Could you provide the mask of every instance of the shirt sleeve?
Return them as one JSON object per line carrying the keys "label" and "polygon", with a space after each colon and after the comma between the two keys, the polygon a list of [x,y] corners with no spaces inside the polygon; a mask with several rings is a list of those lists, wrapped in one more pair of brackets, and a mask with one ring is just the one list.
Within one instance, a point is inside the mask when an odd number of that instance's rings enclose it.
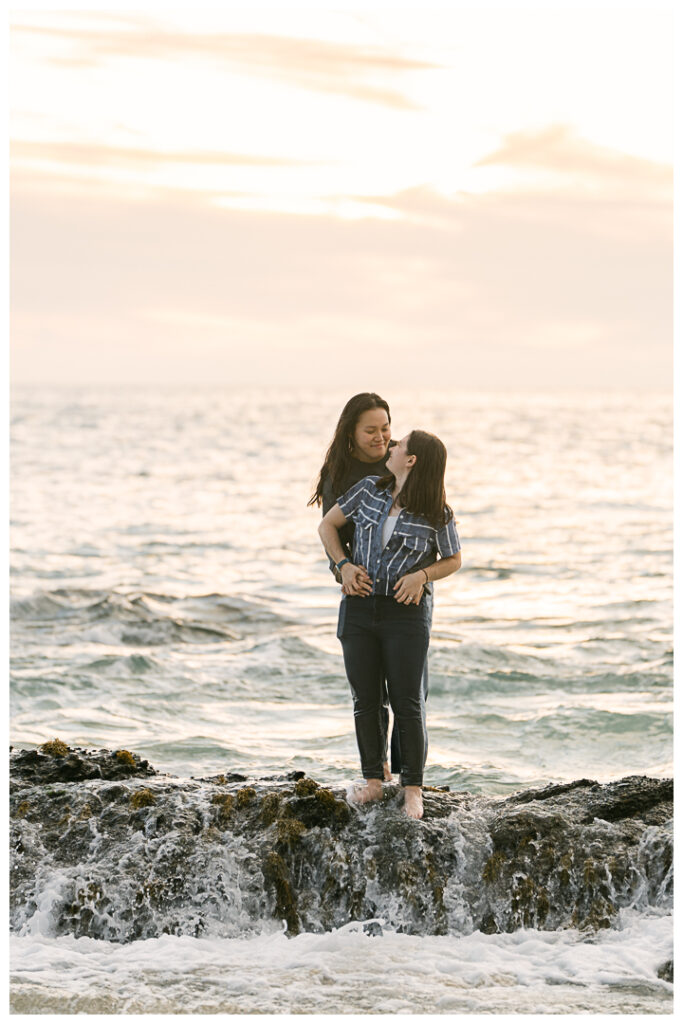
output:
{"label": "shirt sleeve", "polygon": [[355,484],[347,491],[343,495],[337,499],[337,503],[346,518],[354,522],[355,515],[361,503],[367,480],[363,478]]}
{"label": "shirt sleeve", "polygon": [[445,558],[453,555],[461,550],[461,545],[455,524],[455,520],[452,517],[447,524],[436,532],[436,541],[437,547],[440,557]]}

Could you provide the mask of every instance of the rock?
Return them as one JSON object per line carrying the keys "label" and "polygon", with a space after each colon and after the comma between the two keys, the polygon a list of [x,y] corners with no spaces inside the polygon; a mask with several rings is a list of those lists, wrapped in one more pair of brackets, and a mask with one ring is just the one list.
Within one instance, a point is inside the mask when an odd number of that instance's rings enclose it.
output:
{"label": "rock", "polygon": [[363,932],[367,935],[374,937],[383,935],[383,930],[379,922],[375,921],[364,923]]}
{"label": "rock", "polygon": [[11,774],[13,782],[21,781],[34,785],[52,782],[75,782],[90,779],[102,779],[106,780],[125,779],[138,776],[149,776],[158,774],[147,761],[125,750],[112,751],[105,749],[97,751],[86,751],[80,748],[70,748],[56,739],[36,750],[12,751]]}
{"label": "rock", "polygon": [[425,788],[423,821],[408,820],[402,809],[400,787],[388,784],[380,804],[350,808],[340,788],[322,786],[300,772],[249,781],[237,772],[185,781],[161,774],[132,752],[78,749],[10,752],[11,812],[11,920],[16,930],[48,908],[55,934],[72,934],[121,942],[167,934],[246,935],[283,922],[288,933],[329,930],[355,921],[381,921],[385,928],[417,934],[513,931],[519,927],[601,929],[615,925],[621,908],[669,908],[672,898],[672,782],[633,775],[605,786],[587,779],[520,792],[504,798]]}
{"label": "rock", "polygon": [[660,979],[673,984],[674,976],[674,969],[673,960],[669,960],[658,968],[657,975]]}

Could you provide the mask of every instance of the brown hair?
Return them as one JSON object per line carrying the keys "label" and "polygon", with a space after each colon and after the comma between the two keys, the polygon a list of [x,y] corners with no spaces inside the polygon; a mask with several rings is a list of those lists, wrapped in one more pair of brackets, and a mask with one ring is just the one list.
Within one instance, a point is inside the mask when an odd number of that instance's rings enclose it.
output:
{"label": "brown hair", "polygon": [[325,456],[315,491],[309,500],[307,505],[322,504],[323,486],[329,476],[335,492],[343,486],[343,482],[351,467],[351,455],[355,430],[360,416],[370,409],[381,408],[386,411],[389,422],[392,422],[388,403],[375,393],[359,393],[351,398],[344,407],[338,421],[334,436]]}
{"label": "brown hair", "polygon": [[[453,511],[447,503],[444,481],[447,454],[445,446],[435,435],[421,430],[413,430],[408,437],[407,446],[407,454],[416,456],[416,460],[411,469],[397,499],[400,505],[413,514],[423,516],[436,529],[443,527],[454,517]],[[393,474],[388,474],[376,482],[376,488],[385,490],[395,485],[395,478]]]}

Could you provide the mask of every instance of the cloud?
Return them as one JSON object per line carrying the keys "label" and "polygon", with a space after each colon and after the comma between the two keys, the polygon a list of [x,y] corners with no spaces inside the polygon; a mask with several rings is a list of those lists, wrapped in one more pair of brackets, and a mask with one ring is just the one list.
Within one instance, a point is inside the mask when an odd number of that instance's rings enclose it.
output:
{"label": "cloud", "polygon": [[274,78],[307,90],[335,94],[400,110],[420,109],[408,96],[386,84],[387,80],[403,73],[437,69],[437,64],[407,58],[391,51],[365,45],[335,43],[321,40],[250,33],[176,33],[144,20],[131,21],[131,29],[92,30],[16,24],[11,31],[70,44],[72,52],[43,58],[51,63],[78,68],[96,66],[110,58],[118,57],[170,61],[192,58],[216,63],[231,71],[237,69],[252,75]]}
{"label": "cloud", "polygon": [[529,170],[547,171],[564,178],[569,178],[589,184],[596,184],[606,188],[616,186],[645,189],[651,192],[671,192],[673,184],[673,169],[669,166],[597,145],[576,135],[570,125],[554,124],[538,131],[511,133],[505,136],[501,146],[478,161],[476,167],[498,166]]}
{"label": "cloud", "polygon": [[499,149],[476,162],[474,167],[503,166],[551,173],[482,193],[455,192],[448,196],[426,184],[419,185],[388,195],[356,196],[356,202],[371,207],[382,206],[406,219],[450,232],[457,231],[466,211],[477,210],[483,218],[491,208],[498,209],[500,215],[520,225],[556,225],[563,232],[572,230],[572,225],[587,237],[607,234],[614,238],[631,239],[644,236],[653,231],[670,235],[672,225],[673,171],[670,166],[595,145],[575,135],[566,125],[553,125],[534,133],[514,133],[506,136]]}
{"label": "cloud", "polygon": [[[211,208],[200,196],[168,191],[149,203],[95,194],[52,195],[21,187],[21,177],[13,194],[11,300],[15,382],[42,375],[53,381],[84,380],[258,384],[267,380],[318,387],[333,375],[343,383],[354,367],[386,381],[408,374],[422,384],[488,388],[573,386],[666,387],[670,370],[671,308],[671,210],[664,204],[641,207],[599,199],[586,202],[503,194],[461,197],[455,203],[423,191],[409,199],[429,206],[433,220],[341,220],[331,217],[302,217]],[[440,202],[444,216],[434,219]]]}
{"label": "cloud", "polygon": [[399,214],[404,219],[452,234],[465,228],[475,212],[482,223],[488,223],[491,215],[503,218],[513,231],[531,232],[556,229],[562,233],[570,233],[588,238],[598,236],[632,240],[653,235],[670,237],[672,229],[672,205],[669,200],[650,196],[641,188],[637,194],[623,195],[607,189],[600,193],[586,193],[577,188],[553,189],[526,188],[502,189],[481,194],[459,192],[449,196],[436,191],[427,184],[385,196],[377,195],[357,197],[356,202],[374,206],[383,206]]}
{"label": "cloud", "polygon": [[133,169],[146,169],[168,164],[235,166],[280,167],[319,165],[321,161],[307,161],[260,155],[211,151],[166,151],[118,146],[110,146],[87,143],[23,140],[12,140],[10,148],[12,162],[36,161],[88,167],[123,167]]}

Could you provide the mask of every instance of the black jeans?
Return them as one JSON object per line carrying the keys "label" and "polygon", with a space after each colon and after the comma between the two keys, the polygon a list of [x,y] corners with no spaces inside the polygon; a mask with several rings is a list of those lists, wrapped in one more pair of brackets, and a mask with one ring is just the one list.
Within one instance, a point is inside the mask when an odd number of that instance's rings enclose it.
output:
{"label": "black jeans", "polygon": [[400,775],[402,785],[422,785],[425,752],[424,703],[422,677],[429,644],[429,610],[424,603],[407,605],[397,602],[393,597],[373,596],[363,598],[351,596],[342,598],[337,634],[342,644],[345,666],[353,697],[355,726],[363,776],[367,779],[382,779],[386,732],[382,728],[382,694],[384,676],[400,739]]}
{"label": "black jeans", "polygon": [[[389,729],[389,721],[388,694],[385,680],[383,679],[382,715],[381,719],[384,737],[384,756],[382,760],[386,761],[389,745],[391,754],[390,768],[393,773],[400,772],[401,759],[400,754],[400,742],[397,722],[394,721],[391,732],[390,745],[388,741]],[[422,714],[425,743],[423,768],[426,762],[428,751],[428,741],[426,727],[426,700],[428,696],[428,658],[425,658],[422,679]],[[423,593],[420,604],[425,606],[428,614],[428,627],[431,634],[434,598],[433,592]]]}

